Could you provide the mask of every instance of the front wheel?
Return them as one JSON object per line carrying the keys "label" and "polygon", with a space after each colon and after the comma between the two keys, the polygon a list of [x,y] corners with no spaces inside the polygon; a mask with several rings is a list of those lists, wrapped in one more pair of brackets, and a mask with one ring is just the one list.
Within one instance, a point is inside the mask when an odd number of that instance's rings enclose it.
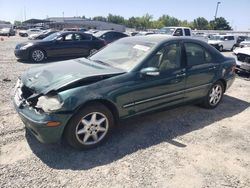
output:
{"label": "front wheel", "polygon": [[224,91],[224,86],[222,82],[220,81],[219,81],[214,84],[213,85],[210,89],[204,101],[203,106],[206,108],[211,109],[216,108],[221,101],[223,97]]}
{"label": "front wheel", "polygon": [[231,47],[231,51],[235,50],[236,49],[236,45],[233,45],[232,49]]}
{"label": "front wheel", "polygon": [[45,54],[43,50],[39,49],[33,49],[31,52],[31,53],[30,57],[32,61],[38,63],[38,62],[42,62],[45,58]]}
{"label": "front wheel", "polygon": [[221,44],[219,47],[219,51],[222,52],[223,50],[223,46]]}
{"label": "front wheel", "polygon": [[101,104],[97,103],[89,106],[79,111],[70,121],[65,129],[64,133],[64,137],[69,145],[77,149],[81,150],[95,147],[104,142],[111,132],[112,129],[114,125],[114,119],[112,114],[108,108]]}

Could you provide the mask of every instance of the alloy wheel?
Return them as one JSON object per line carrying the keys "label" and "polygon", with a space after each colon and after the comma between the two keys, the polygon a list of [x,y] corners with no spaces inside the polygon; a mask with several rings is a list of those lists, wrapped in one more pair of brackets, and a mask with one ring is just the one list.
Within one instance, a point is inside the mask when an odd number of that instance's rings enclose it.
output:
{"label": "alloy wheel", "polygon": [[221,85],[217,84],[213,86],[210,92],[209,97],[209,101],[210,105],[215,106],[220,102],[221,98],[223,93]]}
{"label": "alloy wheel", "polygon": [[34,50],[32,53],[32,58],[35,62],[39,62],[43,60],[45,56],[43,52],[44,51],[38,50]]}
{"label": "alloy wheel", "polygon": [[103,114],[99,112],[92,112],[83,117],[80,121],[76,127],[76,132],[75,130],[76,137],[79,142],[84,145],[91,145],[96,144],[102,140],[108,132],[109,126],[108,118]]}

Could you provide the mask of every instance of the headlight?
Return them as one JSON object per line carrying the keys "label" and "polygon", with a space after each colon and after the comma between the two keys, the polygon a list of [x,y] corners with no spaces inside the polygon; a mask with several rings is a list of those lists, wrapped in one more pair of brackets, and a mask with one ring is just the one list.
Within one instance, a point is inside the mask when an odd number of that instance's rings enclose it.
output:
{"label": "headlight", "polygon": [[29,43],[25,45],[20,48],[22,50],[26,50],[27,48],[32,46],[34,44],[31,43]]}
{"label": "headlight", "polygon": [[38,98],[38,101],[36,105],[37,108],[41,108],[43,111],[49,113],[47,112],[52,112],[58,110],[62,107],[63,103],[60,101],[58,96],[42,96]]}

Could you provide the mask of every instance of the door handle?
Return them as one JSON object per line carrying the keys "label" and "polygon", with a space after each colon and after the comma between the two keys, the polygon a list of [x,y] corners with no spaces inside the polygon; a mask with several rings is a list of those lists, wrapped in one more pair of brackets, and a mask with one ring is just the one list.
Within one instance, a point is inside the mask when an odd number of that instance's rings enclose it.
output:
{"label": "door handle", "polygon": [[176,78],[178,78],[186,76],[186,73],[179,73],[181,74],[176,74]]}

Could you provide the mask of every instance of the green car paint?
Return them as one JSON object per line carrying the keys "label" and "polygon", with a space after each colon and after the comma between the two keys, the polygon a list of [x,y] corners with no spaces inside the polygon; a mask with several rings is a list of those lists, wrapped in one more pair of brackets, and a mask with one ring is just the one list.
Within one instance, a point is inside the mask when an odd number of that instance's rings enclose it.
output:
{"label": "green car paint", "polygon": [[[16,109],[27,128],[30,129],[39,141],[47,143],[53,143],[59,141],[63,134],[64,129],[68,122],[74,115],[80,109],[88,106],[89,102],[94,101],[99,101],[108,107],[117,119],[125,119],[132,116],[192,101],[200,100],[206,96],[213,83],[219,80],[223,82],[227,89],[233,82],[235,75],[231,68],[235,65],[235,60],[231,58],[227,58],[222,55],[214,48],[203,42],[187,38],[178,37],[152,36],[145,36],[143,37],[127,37],[118,41],[125,42],[133,40],[138,41],[147,41],[154,44],[145,57],[135,66],[130,70],[125,70],[118,67],[108,66],[102,63],[96,62],[89,59],[82,58],[53,63],[52,64],[30,69],[25,73],[21,77],[23,95],[20,104],[15,103]],[[152,69],[150,74],[144,71],[151,58],[154,57],[158,50],[173,43],[178,43],[181,49],[180,60],[181,64],[179,68],[158,72]],[[193,66],[189,66],[187,62],[187,57],[184,43],[193,43],[200,46],[210,53],[212,58],[209,63]],[[53,112],[46,113],[36,108],[37,99],[41,96],[52,96],[54,95],[58,96],[63,104],[61,108]],[[62,125],[55,127],[47,127],[48,121],[59,121]],[[31,93],[25,98],[25,92]]]}

